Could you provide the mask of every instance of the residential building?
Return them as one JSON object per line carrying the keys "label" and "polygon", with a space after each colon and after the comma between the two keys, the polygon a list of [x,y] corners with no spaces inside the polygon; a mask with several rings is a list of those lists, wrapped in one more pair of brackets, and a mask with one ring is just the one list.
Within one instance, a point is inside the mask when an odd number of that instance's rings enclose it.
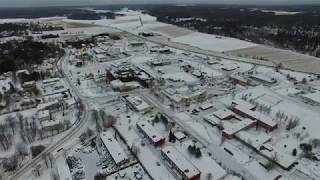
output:
{"label": "residential building", "polygon": [[165,143],[165,137],[164,137],[149,123],[145,121],[141,121],[136,124],[138,129],[144,134],[153,145],[157,146],[161,145]]}
{"label": "residential building", "polygon": [[175,148],[172,146],[165,146],[161,151],[161,153],[163,157],[168,163],[167,163],[174,172],[176,172],[177,175],[181,177],[181,179],[188,180],[199,180],[201,175],[201,172],[185,157]]}
{"label": "residential building", "polygon": [[114,134],[110,131],[105,131],[107,132],[103,132],[100,134],[100,138],[106,149],[108,153],[111,157],[114,162],[117,166],[120,166],[130,161],[123,149],[120,145],[118,141],[115,139]]}

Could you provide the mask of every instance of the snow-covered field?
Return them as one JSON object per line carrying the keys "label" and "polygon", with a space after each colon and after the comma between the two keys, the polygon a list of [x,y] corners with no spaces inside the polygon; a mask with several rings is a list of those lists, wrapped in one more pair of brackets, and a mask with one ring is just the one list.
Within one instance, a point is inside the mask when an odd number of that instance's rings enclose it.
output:
{"label": "snow-covered field", "polygon": [[[163,23],[156,21],[155,17],[149,15],[134,11],[129,11],[127,12],[120,12],[127,16],[118,17],[114,20],[103,19],[99,20],[75,20],[65,19],[64,22],[78,22],[98,25],[103,26],[110,26],[121,29],[121,30],[128,31],[132,33],[137,34],[142,31],[148,31],[158,33],[168,37],[174,42],[186,44],[200,48],[206,50],[210,50],[220,52],[241,49],[245,48],[254,47],[258,45],[253,43],[233,38],[219,36],[196,32],[191,31],[186,29]],[[142,27],[139,18],[140,16],[144,24]]]}
{"label": "snow-covered field", "polygon": [[33,19],[19,18],[12,18],[4,19],[0,19],[0,24],[8,23],[23,22],[32,22],[47,21],[51,21],[65,19],[65,17],[61,17],[57,16],[55,17],[51,17],[37,18]]}
{"label": "snow-covered field", "polygon": [[180,43],[192,45],[202,49],[215,51],[220,52],[228,51],[233,50],[247,48],[257,46],[257,44],[252,43],[232,38],[213,35],[203,33],[195,32],[194,33],[172,39],[172,41]]}

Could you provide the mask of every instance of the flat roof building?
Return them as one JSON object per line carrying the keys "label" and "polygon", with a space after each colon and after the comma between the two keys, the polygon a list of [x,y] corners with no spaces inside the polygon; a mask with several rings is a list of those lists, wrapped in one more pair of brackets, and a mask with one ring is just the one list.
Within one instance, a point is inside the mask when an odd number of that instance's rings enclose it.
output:
{"label": "flat roof building", "polygon": [[42,81],[44,85],[45,84],[55,83],[61,80],[59,79],[61,78],[49,78],[51,79],[46,79]]}
{"label": "flat roof building", "polygon": [[152,107],[142,99],[140,97],[136,96],[127,96],[126,99],[128,102],[136,111],[146,113],[152,110]]}
{"label": "flat roof building", "polygon": [[210,103],[203,103],[200,107],[199,105],[199,109],[204,110],[202,111],[207,110],[213,107],[214,106]]}
{"label": "flat roof building", "polygon": [[211,113],[209,114],[208,114],[203,117],[204,119],[205,120],[212,125],[215,126],[219,124],[221,120],[218,118],[212,113]]}
{"label": "flat roof building", "polygon": [[262,83],[266,85],[271,85],[276,83],[277,81],[277,80],[268,76],[264,74],[253,74],[255,75],[251,75],[250,78],[254,80]]}
{"label": "flat roof building", "polygon": [[[265,157],[279,165],[282,168],[286,170],[290,170],[293,167],[298,164],[298,162],[297,158],[278,149],[269,143],[267,143],[263,145],[262,146],[260,149],[260,153]],[[272,147],[272,150],[268,150],[268,149],[263,147],[268,146]]]}
{"label": "flat roof building", "polygon": [[177,172],[177,175],[180,175],[182,179],[187,180],[196,180],[200,179],[201,172],[189,161],[175,148],[172,146],[167,146],[162,149],[161,153],[164,158],[175,172]]}
{"label": "flat roof building", "polygon": [[227,126],[226,123],[223,132],[223,136],[229,139],[233,138],[234,135],[239,132],[243,130],[251,128],[255,126],[256,126],[257,121],[247,118],[246,118],[236,123],[229,123]]}
{"label": "flat roof building", "polygon": [[237,99],[232,101],[232,105],[239,105],[243,107],[247,107],[246,108],[251,110],[255,110],[256,106],[244,100],[240,99]]}
{"label": "flat roof building", "polygon": [[269,131],[271,131],[277,128],[277,123],[271,118],[259,112],[250,110],[246,107],[239,105],[237,105],[233,107],[233,111],[242,116],[247,117],[251,119],[256,120],[258,121],[258,125],[262,126],[264,128]]}
{"label": "flat roof building", "polygon": [[109,131],[105,131],[107,132],[102,132],[100,135],[100,137],[109,154],[117,166],[121,166],[121,165],[126,163],[129,162],[129,159],[122,148],[118,142],[114,137],[113,133]]}
{"label": "flat roof building", "polygon": [[156,146],[161,145],[165,143],[165,137],[164,137],[149,123],[145,121],[141,121],[136,124],[138,129],[147,137],[152,144]]}
{"label": "flat roof building", "polygon": [[214,112],[213,111],[213,115],[214,115],[220,119],[223,120],[228,120],[234,117],[235,113],[230,110],[225,108],[223,109],[218,110]]}
{"label": "flat roof building", "polygon": [[42,111],[38,111],[38,118],[40,122],[43,121],[49,120],[50,118],[50,114],[49,110],[40,110]]}

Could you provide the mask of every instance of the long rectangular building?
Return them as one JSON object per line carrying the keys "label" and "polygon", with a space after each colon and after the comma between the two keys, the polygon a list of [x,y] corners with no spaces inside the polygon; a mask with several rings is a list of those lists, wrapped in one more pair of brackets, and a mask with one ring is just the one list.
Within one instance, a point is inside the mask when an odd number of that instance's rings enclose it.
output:
{"label": "long rectangular building", "polygon": [[200,179],[201,172],[189,161],[175,148],[172,146],[167,146],[162,149],[161,153],[164,158],[171,166],[170,168],[172,168],[180,175],[182,179],[187,180],[196,180]]}
{"label": "long rectangular building", "polygon": [[233,107],[233,111],[242,116],[244,116],[254,120],[257,120],[259,125],[266,129],[266,130],[271,131],[277,128],[277,122],[276,122],[271,118],[259,112],[251,110],[246,107],[239,105],[237,105]]}
{"label": "long rectangular building", "polygon": [[109,154],[112,158],[115,163],[115,164],[119,166],[128,162],[129,162],[129,159],[116,139],[114,138],[113,133],[109,132],[111,131],[107,131],[101,133],[100,137],[107,150]]}
{"label": "long rectangular building", "polygon": [[231,122],[227,127],[226,125],[223,131],[223,136],[229,139],[231,138],[237,133],[243,130],[251,128],[255,126],[257,122],[257,121],[249,119],[250,118],[246,118],[236,123],[231,124]]}
{"label": "long rectangular building", "polygon": [[141,121],[136,124],[138,129],[146,136],[153,145],[157,146],[165,143],[165,137],[164,137],[155,129],[154,128],[151,124],[145,121]]}

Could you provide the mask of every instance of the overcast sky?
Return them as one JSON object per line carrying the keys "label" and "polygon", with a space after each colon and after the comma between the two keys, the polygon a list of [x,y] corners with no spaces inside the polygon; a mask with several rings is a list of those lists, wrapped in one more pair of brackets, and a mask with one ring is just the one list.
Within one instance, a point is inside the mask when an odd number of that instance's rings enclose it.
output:
{"label": "overcast sky", "polygon": [[111,4],[134,4],[149,3],[147,4],[156,3],[172,3],[176,4],[191,3],[208,3],[217,4],[215,3],[222,4],[247,4],[262,5],[269,4],[281,5],[285,4],[289,5],[300,4],[320,4],[320,0],[0,0],[0,7],[6,7],[11,6],[15,7],[28,6],[53,6],[62,5],[60,6],[69,5],[88,5]]}

